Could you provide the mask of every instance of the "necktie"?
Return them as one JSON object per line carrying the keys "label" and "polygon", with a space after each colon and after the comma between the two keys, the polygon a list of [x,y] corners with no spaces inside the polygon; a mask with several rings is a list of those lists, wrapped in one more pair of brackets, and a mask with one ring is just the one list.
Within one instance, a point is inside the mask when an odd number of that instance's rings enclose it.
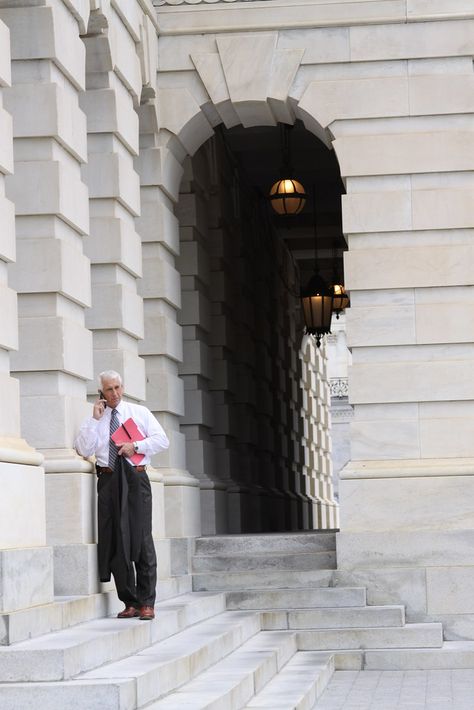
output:
{"label": "necktie", "polygon": [[[114,442],[110,438],[109,447],[109,467],[114,470],[118,454],[118,449]],[[119,425],[117,414],[117,410],[113,409],[111,414],[110,427],[110,436],[118,429]]]}

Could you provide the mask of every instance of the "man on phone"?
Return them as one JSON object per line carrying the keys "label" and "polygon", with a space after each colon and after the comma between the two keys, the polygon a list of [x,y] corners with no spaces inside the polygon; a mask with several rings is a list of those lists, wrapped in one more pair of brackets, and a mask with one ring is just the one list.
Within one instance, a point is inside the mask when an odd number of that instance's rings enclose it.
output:
{"label": "man on phone", "polygon": [[[156,557],[152,534],[152,503],[150,482],[146,470],[152,455],[167,449],[169,442],[165,432],[147,407],[123,401],[124,387],[119,373],[109,370],[99,374],[99,397],[94,403],[92,416],[84,421],[75,442],[75,447],[79,454],[85,457],[96,456],[98,504],[99,556],[99,571],[101,582],[109,581],[111,572],[113,574],[118,596],[125,605],[124,610],[118,614],[118,618],[129,618],[138,617],[143,620],[153,620],[156,591]],[[119,477],[121,464],[127,467],[127,476],[131,476],[129,489],[134,491],[137,498],[127,512],[127,524],[139,530],[139,537],[135,563],[123,564],[122,543],[117,532],[119,524],[116,501],[123,491]],[[116,446],[111,435],[131,417],[144,439]],[[129,459],[136,453],[144,455],[141,465],[132,466],[130,460],[126,465],[119,457]],[[139,516],[141,520],[133,520],[134,515]],[[123,513],[123,503],[119,504]]]}

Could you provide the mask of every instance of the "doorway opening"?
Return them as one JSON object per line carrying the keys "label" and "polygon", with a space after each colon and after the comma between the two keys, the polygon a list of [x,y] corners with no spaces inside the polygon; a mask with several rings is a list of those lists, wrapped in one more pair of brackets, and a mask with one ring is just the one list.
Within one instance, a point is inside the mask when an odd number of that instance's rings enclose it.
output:
{"label": "doorway opening", "polygon": [[187,467],[200,481],[203,534],[330,529],[337,527],[337,504],[333,494],[330,425],[331,402],[326,343],[318,349],[313,338],[305,335],[299,296],[301,287],[312,276],[316,259],[321,275],[330,283],[336,270],[342,275],[342,254],[345,247],[341,222],[341,195],[344,190],[335,154],[298,122],[291,129],[291,159],[295,177],[308,191],[304,207],[297,215],[281,216],[272,210],[267,196],[273,183],[278,179],[282,162],[281,127],[219,129],[185,164],[177,212],[180,225],[180,255],[178,264],[181,275],[184,357],[180,370],[185,392],[185,411],[180,427],[186,438]]}

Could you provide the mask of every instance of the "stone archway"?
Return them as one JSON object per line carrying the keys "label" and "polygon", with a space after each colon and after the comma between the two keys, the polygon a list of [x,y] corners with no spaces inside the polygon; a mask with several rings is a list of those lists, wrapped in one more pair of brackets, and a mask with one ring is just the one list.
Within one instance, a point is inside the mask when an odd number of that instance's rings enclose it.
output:
{"label": "stone archway", "polygon": [[[227,127],[239,124],[246,126],[274,125],[279,121],[294,123],[297,113],[311,128],[311,132],[323,137],[326,145],[330,145],[330,135],[303,107],[295,112],[295,103],[288,94],[304,53],[301,49],[278,51],[276,33],[259,33],[259,35],[217,38],[217,53],[192,53],[190,57],[195,68],[192,76],[187,70],[183,81],[172,87],[172,75],[158,73],[159,87],[155,113],[152,105],[142,107],[149,126],[151,115],[160,128],[152,145],[140,157],[146,184],[150,179],[156,181],[155,217],[159,211],[162,228],[166,219],[166,233],[175,243],[177,224],[170,217],[169,206],[177,203],[182,173],[181,164],[187,155],[193,156],[199,147],[213,135],[214,127],[222,122]],[[259,63],[256,71],[250,50],[251,46],[258,53]],[[239,48],[249,51],[239,51],[238,69],[231,59]],[[154,327],[150,318],[149,332]]]}
{"label": "stone archway", "polygon": [[[180,222],[180,256],[177,263],[182,277],[182,309],[180,316],[184,339],[183,363],[179,367],[185,390],[185,414],[181,427],[186,436],[187,466],[200,481],[203,534],[337,528],[337,509],[332,495],[329,435],[329,405],[325,349],[318,352],[310,338],[303,338],[299,315],[300,269],[290,249],[273,224],[266,201],[252,181],[246,166],[241,164],[228,141],[236,140],[248,147],[252,139],[257,165],[268,164],[260,152],[264,135],[270,143],[274,165],[268,166],[270,179],[279,168],[278,131],[259,129],[227,132],[221,129],[191,159],[187,159],[176,214]],[[306,233],[308,216],[311,269],[313,265],[312,200],[308,199],[309,213],[304,212],[297,235]],[[294,169],[302,170],[301,157],[315,148],[307,141],[295,157]],[[285,234],[294,233],[289,222],[284,224]],[[299,146],[306,131],[298,129]],[[308,165],[302,181],[308,185]]]}

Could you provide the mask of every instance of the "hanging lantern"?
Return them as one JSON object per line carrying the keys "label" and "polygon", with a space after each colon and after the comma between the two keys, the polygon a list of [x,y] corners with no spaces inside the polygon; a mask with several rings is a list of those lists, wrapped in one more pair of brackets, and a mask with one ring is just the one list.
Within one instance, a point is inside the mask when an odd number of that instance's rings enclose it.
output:
{"label": "hanging lantern", "polygon": [[316,337],[318,347],[320,346],[322,336],[330,332],[331,319],[333,308],[333,292],[317,271],[311,278],[306,287],[301,290],[301,300],[306,329],[306,332]]}
{"label": "hanging lantern", "polygon": [[333,310],[336,315],[336,318],[339,319],[339,315],[350,305],[350,300],[348,295],[343,285],[341,284],[333,284],[332,288],[333,294]]}
{"label": "hanging lantern", "polygon": [[295,179],[283,178],[274,183],[269,194],[272,208],[280,215],[292,215],[299,214],[302,210],[306,201],[306,194],[301,183]]}
{"label": "hanging lantern", "polygon": [[280,124],[280,134],[282,157],[283,164],[280,170],[280,179],[274,183],[270,190],[269,197],[272,207],[277,214],[282,215],[294,215],[298,214],[302,211],[306,201],[307,196],[303,186],[300,182],[292,177],[293,171],[291,164],[290,141],[290,131],[294,127],[286,124]]}

